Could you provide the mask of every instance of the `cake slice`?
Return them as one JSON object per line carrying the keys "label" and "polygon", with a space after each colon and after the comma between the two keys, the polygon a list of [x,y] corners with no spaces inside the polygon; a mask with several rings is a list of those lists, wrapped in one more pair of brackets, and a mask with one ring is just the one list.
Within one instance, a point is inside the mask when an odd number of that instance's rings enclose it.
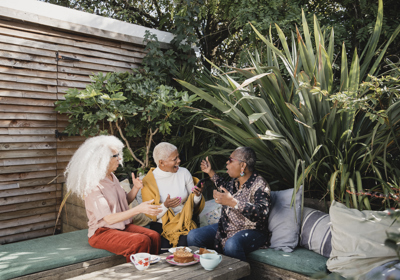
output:
{"label": "cake slice", "polygon": [[186,249],[184,248],[179,248],[173,253],[174,259],[175,262],[182,263],[186,263],[194,261],[194,257],[193,253],[186,251]]}
{"label": "cake slice", "polygon": [[199,251],[199,255],[210,253],[213,253],[209,251],[205,248],[200,248]]}

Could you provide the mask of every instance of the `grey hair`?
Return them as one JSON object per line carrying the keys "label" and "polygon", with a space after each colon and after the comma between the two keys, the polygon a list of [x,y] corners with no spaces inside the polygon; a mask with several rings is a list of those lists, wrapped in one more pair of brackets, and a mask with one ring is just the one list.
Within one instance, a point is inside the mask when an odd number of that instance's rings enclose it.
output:
{"label": "grey hair", "polygon": [[153,158],[157,166],[159,165],[159,161],[162,160],[167,160],[168,158],[177,148],[176,146],[167,142],[162,142],[155,146],[155,147],[153,151]]}
{"label": "grey hair", "polygon": [[122,166],[122,151],[124,144],[115,136],[100,135],[86,140],[73,155],[63,175],[66,177],[66,186],[67,190],[81,197],[88,194],[93,188],[97,186],[100,181],[106,177],[108,168],[113,153],[112,148],[118,151],[121,158],[120,163]]}
{"label": "grey hair", "polygon": [[249,147],[237,147],[239,148],[235,149],[235,156],[240,160],[246,163],[249,171],[252,172],[255,170],[256,159],[256,155],[253,149]]}

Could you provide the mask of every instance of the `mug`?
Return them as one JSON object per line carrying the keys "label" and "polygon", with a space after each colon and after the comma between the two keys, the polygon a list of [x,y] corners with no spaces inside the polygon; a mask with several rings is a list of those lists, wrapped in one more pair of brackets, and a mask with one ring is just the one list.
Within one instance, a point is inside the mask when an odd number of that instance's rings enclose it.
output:
{"label": "mug", "polygon": [[144,270],[148,268],[150,264],[150,261],[151,255],[147,253],[139,253],[135,254],[132,254],[130,257],[131,262],[133,263],[138,270]]}
{"label": "mug", "polygon": [[200,255],[200,262],[202,266],[205,270],[212,270],[214,269],[218,266],[222,259],[222,257],[221,255],[213,254],[204,254]]}

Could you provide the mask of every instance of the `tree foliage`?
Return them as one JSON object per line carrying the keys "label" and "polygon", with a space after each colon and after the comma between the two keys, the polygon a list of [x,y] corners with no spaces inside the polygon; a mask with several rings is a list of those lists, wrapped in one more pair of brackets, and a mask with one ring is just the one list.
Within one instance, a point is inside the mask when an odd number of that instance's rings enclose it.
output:
{"label": "tree foliage", "polygon": [[389,75],[376,77],[386,49],[400,32],[400,24],[396,29],[391,38],[382,48],[381,56],[375,57],[382,28],[383,14],[383,6],[381,0],[374,30],[360,58],[357,52],[352,52],[350,67],[348,67],[348,52],[343,43],[341,50],[340,71],[333,72],[333,62],[335,50],[334,30],[325,36],[316,17],[314,17],[313,28],[309,28],[305,14],[302,20],[302,32],[298,31],[296,35],[284,34],[277,25],[277,37],[281,40],[278,49],[272,35],[265,37],[255,28],[253,29],[266,46],[263,50],[266,59],[262,60],[258,52],[250,55],[248,66],[244,68],[231,67],[228,73],[215,66],[215,77],[200,87],[181,81],[184,86],[211,104],[223,113],[223,117],[209,116],[208,120],[224,131],[222,136],[235,146],[253,146],[259,160],[258,168],[266,177],[269,182],[278,180],[280,188],[294,186],[297,190],[302,184],[310,196],[320,198],[329,197],[331,201],[336,200],[358,209],[371,209],[370,196],[375,202],[377,197],[369,195],[377,192],[382,194],[374,206],[378,208],[391,205],[399,190],[392,185],[399,180],[400,172],[398,158],[400,154],[400,101],[398,91],[400,85],[398,65],[388,62],[393,69]]}
{"label": "tree foliage", "polygon": [[[364,49],[373,30],[378,8],[378,1],[364,0],[329,0],[325,1],[307,0],[276,0],[272,1],[262,0],[178,0],[174,1],[164,0],[151,1],[144,0],[45,0],[44,1],[144,26],[170,32],[176,35],[173,45],[175,49],[185,52],[196,44],[205,58],[219,65],[239,62],[243,55],[243,50],[259,48],[262,44],[249,25],[250,22],[265,36],[269,33],[270,26],[274,32],[276,23],[285,34],[290,30],[295,31],[295,26],[301,27],[301,13],[302,9],[307,13],[308,22],[312,24],[312,15],[314,13],[328,32],[333,26],[335,31],[335,44],[340,47],[344,41],[348,49]],[[400,22],[398,15],[400,11],[398,0],[384,0],[385,14],[382,30],[383,35],[379,41],[379,45],[388,40],[394,30]],[[394,55],[399,55],[399,50],[395,46],[400,44],[399,38],[387,52]],[[278,37],[273,40],[279,43]]]}

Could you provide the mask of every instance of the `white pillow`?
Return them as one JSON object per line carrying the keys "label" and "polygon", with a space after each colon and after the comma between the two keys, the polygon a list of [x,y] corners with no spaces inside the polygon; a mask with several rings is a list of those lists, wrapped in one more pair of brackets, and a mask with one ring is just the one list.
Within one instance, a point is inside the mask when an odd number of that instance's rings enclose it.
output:
{"label": "white pillow", "polygon": [[199,216],[200,218],[200,227],[201,227],[217,223],[219,220],[221,214],[221,210],[222,206],[220,204],[216,203],[214,199],[205,202],[205,206],[203,210]]}
{"label": "white pillow", "polygon": [[395,250],[384,245],[384,242],[387,237],[386,231],[396,231],[400,226],[400,222],[396,222],[392,225],[395,220],[381,211],[360,211],[356,209],[350,209],[338,202],[333,202],[330,208],[330,212],[332,239],[332,247],[331,256],[327,262],[328,269],[332,272],[336,272],[345,277],[353,277],[357,279],[362,275],[379,266],[390,261],[398,259]]}

